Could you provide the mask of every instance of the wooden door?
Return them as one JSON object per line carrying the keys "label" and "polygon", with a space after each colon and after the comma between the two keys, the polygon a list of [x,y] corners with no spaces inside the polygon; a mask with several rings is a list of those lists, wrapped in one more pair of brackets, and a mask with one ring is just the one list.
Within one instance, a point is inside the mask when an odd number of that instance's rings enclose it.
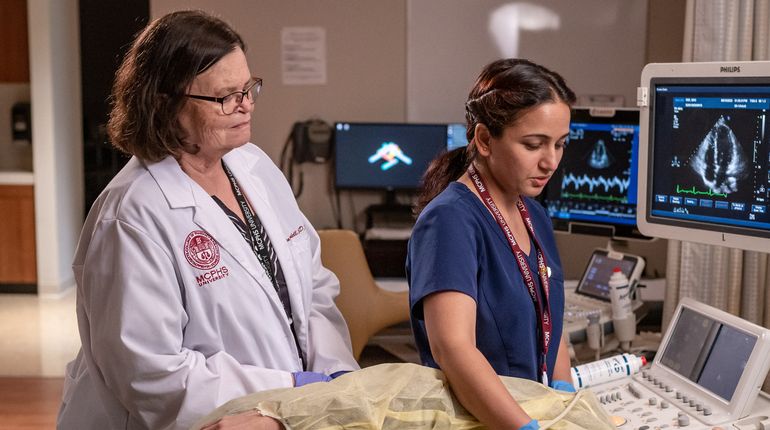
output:
{"label": "wooden door", "polygon": [[29,72],[29,61],[27,7],[27,0],[0,0],[0,82],[12,82],[25,83],[30,81]]}

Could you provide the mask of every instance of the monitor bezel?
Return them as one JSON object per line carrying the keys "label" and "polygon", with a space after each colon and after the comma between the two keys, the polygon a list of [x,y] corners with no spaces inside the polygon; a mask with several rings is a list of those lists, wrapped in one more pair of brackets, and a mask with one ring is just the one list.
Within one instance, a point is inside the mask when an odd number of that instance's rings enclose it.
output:
{"label": "monitor bezel", "polygon": [[[397,191],[406,192],[415,192],[420,189],[422,180],[422,174],[419,183],[415,187],[405,186],[365,186],[341,185],[338,183],[337,146],[337,130],[338,124],[346,124],[360,126],[386,126],[390,125],[397,126],[412,126],[419,127],[423,126],[442,127],[445,129],[445,135],[448,124],[444,123],[411,123],[389,122],[368,122],[346,121],[335,121],[333,125],[333,135],[332,139],[333,145],[332,153],[333,165],[333,173],[332,171],[334,189],[339,190],[372,191],[380,191],[393,192]],[[443,151],[439,152],[434,158],[446,151],[446,136],[445,138]]]}
{"label": "monitor bezel", "polygon": [[751,62],[658,63],[647,64],[642,72],[637,103],[640,107],[639,176],[637,198],[637,225],[642,234],[647,236],[695,242],[763,252],[767,252],[770,247],[770,231],[725,225],[719,225],[690,220],[674,219],[652,215],[650,201],[654,198],[650,177],[653,160],[651,156],[655,142],[650,140],[654,133],[655,85],[690,84],[695,85],[760,83],[770,88],[770,61],[765,61]]}
{"label": "monitor bezel", "polygon": [[[632,223],[624,223],[602,220],[568,219],[550,216],[554,230],[578,234],[585,234],[605,237],[622,240],[648,240],[652,239],[641,233],[636,224],[636,220]],[[637,123],[641,132],[640,109],[633,107],[608,107],[574,106],[571,110],[571,116],[570,123],[584,123],[617,124],[621,125]],[[549,199],[548,195],[551,190],[561,186],[551,179],[538,199],[547,210]],[[637,155],[639,146],[637,141]]]}

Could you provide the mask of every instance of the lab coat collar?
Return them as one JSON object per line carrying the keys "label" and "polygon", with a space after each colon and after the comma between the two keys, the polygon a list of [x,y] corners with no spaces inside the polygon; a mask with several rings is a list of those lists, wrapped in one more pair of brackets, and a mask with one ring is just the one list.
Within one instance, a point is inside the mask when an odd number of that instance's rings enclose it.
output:
{"label": "lab coat collar", "polygon": [[[176,160],[173,156],[168,156],[158,162],[150,163],[142,160],[142,162],[156,181],[169,205],[173,209],[196,206],[193,191],[195,183],[184,173]],[[179,180],[184,177],[189,180]]]}

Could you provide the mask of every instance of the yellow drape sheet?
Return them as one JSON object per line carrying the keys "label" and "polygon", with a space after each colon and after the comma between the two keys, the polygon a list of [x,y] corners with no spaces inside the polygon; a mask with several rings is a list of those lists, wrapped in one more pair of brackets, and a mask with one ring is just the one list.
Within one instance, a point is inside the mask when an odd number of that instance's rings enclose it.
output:
{"label": "yellow drape sheet", "polygon": [[[261,392],[235,399],[221,406],[198,422],[195,430],[224,416],[254,410],[281,421],[288,430],[355,429],[444,429],[461,430],[486,428],[463,408],[451,393],[444,375],[438,370],[413,364],[381,364],[344,375],[328,383],[316,383],[297,388],[279,389]],[[566,430],[593,430],[614,429],[595,396],[591,392],[567,393],[553,390],[533,381],[508,377],[500,378],[514,397],[531,417],[538,419],[542,428]]]}

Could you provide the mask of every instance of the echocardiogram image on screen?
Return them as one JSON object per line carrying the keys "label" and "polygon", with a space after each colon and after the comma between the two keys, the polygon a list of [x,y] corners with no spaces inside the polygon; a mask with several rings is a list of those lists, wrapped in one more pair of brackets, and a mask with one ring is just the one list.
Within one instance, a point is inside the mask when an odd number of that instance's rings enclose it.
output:
{"label": "echocardiogram image on screen", "polygon": [[623,110],[595,111],[577,108],[573,109],[567,145],[559,167],[549,182],[544,192],[543,201],[557,229],[565,229],[570,222],[576,221],[609,225],[631,231],[636,223],[637,162],[639,131],[639,110]]}
{"label": "echocardiogram image on screen", "polygon": [[729,227],[750,228],[760,231],[770,229],[770,218],[767,213],[769,176],[768,125],[768,109],[770,105],[770,87],[735,83],[718,85],[705,83],[700,84],[654,83],[654,116],[651,131],[652,142],[650,214],[657,217],[698,222],[703,228],[721,231]]}
{"label": "echocardiogram image on screen", "polygon": [[363,123],[340,123],[335,124],[334,150],[335,156],[335,187],[345,189],[366,189],[407,190],[419,188],[421,179],[429,164],[436,156],[447,149],[447,124]]}

